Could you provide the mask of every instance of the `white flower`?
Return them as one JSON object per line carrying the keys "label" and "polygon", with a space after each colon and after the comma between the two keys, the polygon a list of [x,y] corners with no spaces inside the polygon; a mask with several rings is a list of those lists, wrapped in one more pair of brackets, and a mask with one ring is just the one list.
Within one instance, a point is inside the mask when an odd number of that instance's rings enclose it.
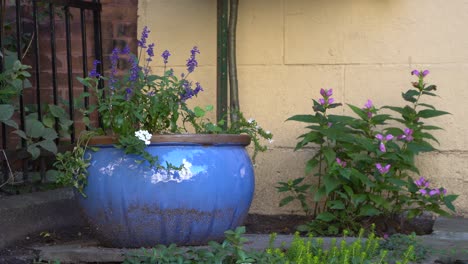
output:
{"label": "white flower", "polygon": [[260,127],[261,126],[257,125],[256,124],[255,129],[259,130],[257,129],[260,129]]}
{"label": "white flower", "polygon": [[274,140],[272,139],[270,139],[268,140],[270,144],[274,142]]}
{"label": "white flower", "polygon": [[146,145],[149,145],[151,143],[150,140],[152,136],[147,130],[140,130],[135,132],[135,137],[136,137],[140,140],[144,141]]}
{"label": "white flower", "polygon": [[264,132],[268,135],[272,133],[269,131]]}
{"label": "white flower", "polygon": [[250,118],[246,121],[250,124],[253,123],[255,120],[252,118]]}

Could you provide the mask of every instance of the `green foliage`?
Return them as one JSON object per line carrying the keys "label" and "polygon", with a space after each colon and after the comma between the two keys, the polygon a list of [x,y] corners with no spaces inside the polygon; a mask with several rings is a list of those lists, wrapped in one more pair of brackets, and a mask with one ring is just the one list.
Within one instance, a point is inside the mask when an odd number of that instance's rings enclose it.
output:
{"label": "green foliage", "polygon": [[[270,240],[269,247],[262,251],[245,250],[244,246],[248,240],[241,236],[245,232],[245,228],[240,227],[233,231],[226,231],[226,239],[223,243],[210,242],[208,247],[182,249],[177,247],[173,244],[169,246],[160,245],[151,249],[142,249],[139,253],[135,253],[128,256],[124,262],[127,264],[154,264],[177,263],[187,264],[196,263],[216,263],[223,264],[246,263],[297,264],[315,263],[320,264],[339,263],[345,264],[358,263],[362,264],[371,263],[385,263],[389,260],[399,263],[407,263],[411,260],[416,259],[413,252],[416,244],[408,243],[407,250],[391,252],[384,248],[380,247],[381,240],[372,232],[368,235],[367,239],[363,239],[364,230],[360,230],[358,238],[355,241],[350,243],[343,240],[333,239],[328,249],[324,247],[324,242],[322,238],[304,238],[296,234],[288,248],[281,247],[277,249],[273,246],[276,234],[272,234]],[[416,241],[409,241],[416,243]]]}
{"label": "green foliage", "polygon": [[413,253],[409,260],[413,262],[420,262],[425,259],[429,252],[428,248],[422,245],[414,233],[410,235],[398,234],[394,234],[387,238],[380,241],[380,248],[384,250],[388,250],[390,259],[395,259],[404,254],[409,249],[407,248],[413,247]]}
{"label": "green foliage", "polygon": [[[425,123],[428,119],[448,114],[448,112],[438,110],[433,106],[421,101],[426,96],[435,96],[436,85],[428,85],[423,81],[428,72],[424,70],[424,74],[417,72],[418,82],[413,83],[413,87],[401,95],[408,104],[404,107],[386,106],[379,109],[369,99],[363,108],[347,104],[356,116],[334,115],[328,114],[327,110],[338,106],[332,97],[332,90],[321,90],[322,97],[317,101],[313,100],[315,113],[307,115],[295,115],[287,120],[302,122],[306,124],[307,132],[299,137],[296,150],[309,146],[318,146],[318,150],[306,164],[306,177],[279,183],[278,191],[289,194],[280,202],[281,206],[298,200],[306,214],[314,213],[317,217],[314,222],[301,227],[301,231],[309,231],[321,234],[334,234],[345,229],[349,229],[355,232],[361,227],[357,224],[364,218],[383,215],[389,217],[407,212],[409,218],[417,216],[426,210],[439,214],[448,215],[447,208],[451,211],[455,210],[453,203],[458,195],[447,195],[445,188],[430,188],[427,180],[423,178],[415,181],[411,176],[420,173],[413,160],[419,153],[435,150],[434,144],[439,142],[430,132],[440,127],[430,126]],[[314,171],[318,179],[317,184],[311,185],[307,179]],[[396,113],[396,115],[380,113],[384,108]],[[387,124],[395,121],[400,125],[392,126]],[[314,206],[307,204],[311,199],[315,202]]]}

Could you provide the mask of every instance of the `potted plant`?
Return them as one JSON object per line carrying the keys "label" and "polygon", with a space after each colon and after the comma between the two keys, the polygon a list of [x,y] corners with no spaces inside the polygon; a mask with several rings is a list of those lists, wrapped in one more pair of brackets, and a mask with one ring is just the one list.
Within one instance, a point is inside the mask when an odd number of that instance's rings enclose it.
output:
{"label": "potted plant", "polygon": [[[195,107],[192,111],[186,102],[204,90],[198,82],[193,83],[188,78],[198,65],[196,57],[200,52],[197,47],[192,48],[187,64],[187,72],[177,75],[166,66],[171,55],[167,50],[162,53],[164,71],[162,75],[153,75],[148,64],[155,59],[154,44],[147,44],[149,30],[145,27],[138,43],[140,49],[139,56],[131,54],[128,48],[112,50],[110,77],[99,75],[99,61],[94,61],[94,67],[87,78],[79,78],[80,82],[89,87],[92,92],[83,95],[97,97],[96,109],[99,114],[102,125],[101,129],[92,129],[82,134],[74,150],[57,155],[56,165],[59,182],[73,185],[76,189],[80,208],[102,242],[107,245],[122,247],[136,247],[175,243],[181,245],[193,245],[224,239],[224,231],[240,225],[246,216],[253,197],[254,185],[254,173],[251,161],[245,148],[250,142],[254,141],[254,157],[257,152],[267,150],[259,141],[263,138],[271,141],[272,135],[257,125],[254,119],[246,120],[241,112],[236,113],[239,119],[223,129],[224,121],[212,122],[204,115],[214,107]],[[128,73],[121,77],[116,76],[119,56],[126,56],[131,65]],[[89,119],[85,118],[86,124],[90,125]]]}

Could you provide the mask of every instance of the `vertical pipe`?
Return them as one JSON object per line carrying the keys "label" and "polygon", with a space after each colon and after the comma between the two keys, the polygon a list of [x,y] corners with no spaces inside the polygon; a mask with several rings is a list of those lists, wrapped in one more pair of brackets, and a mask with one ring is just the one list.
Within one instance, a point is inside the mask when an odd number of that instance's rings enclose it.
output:
{"label": "vertical pipe", "polygon": [[[86,18],[85,11],[84,9],[80,9],[80,23],[82,38],[82,55],[83,73],[83,77],[86,77],[88,72],[88,63],[87,56],[88,58],[87,49],[87,44],[86,23]],[[89,103],[89,97],[85,97],[84,99],[85,109],[88,109]],[[83,89],[85,93],[88,92],[88,87],[84,84]]]}
{"label": "vertical pipe", "polygon": [[238,120],[238,112],[240,109],[237,73],[236,50],[236,32],[237,24],[238,8],[239,0],[230,0],[229,17],[229,24],[228,37],[229,41],[228,46],[229,80],[230,102],[230,110],[231,124],[235,124]]}
{"label": "vertical pipe", "polygon": [[228,103],[227,68],[227,45],[228,29],[227,31],[228,23],[228,0],[218,0],[217,3],[217,118],[218,122],[224,119],[225,123],[224,128],[228,127],[227,126],[227,107]]}
{"label": "vertical pipe", "polygon": [[[68,94],[69,94],[68,100],[69,102],[69,111],[70,119],[74,122],[74,107],[73,84],[72,63],[71,40],[70,14],[69,6],[65,6],[64,9],[65,20],[66,40],[67,65]],[[71,143],[75,143],[75,127],[73,123],[71,126]]]}
{"label": "vertical pipe", "polygon": [[38,117],[39,121],[42,121],[42,111],[41,100],[40,79],[40,64],[39,45],[39,41],[38,37],[39,33],[38,18],[38,14],[37,0],[33,0],[33,23],[34,27],[33,32],[34,43],[35,63],[35,68],[36,90],[36,101],[37,105]]}

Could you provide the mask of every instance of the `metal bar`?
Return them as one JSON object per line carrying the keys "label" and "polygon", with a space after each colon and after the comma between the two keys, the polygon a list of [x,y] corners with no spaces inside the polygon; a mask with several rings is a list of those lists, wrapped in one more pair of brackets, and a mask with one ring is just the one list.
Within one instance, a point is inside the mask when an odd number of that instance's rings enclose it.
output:
{"label": "metal bar", "polygon": [[[70,119],[74,122],[74,107],[73,84],[72,64],[71,43],[71,35],[70,20],[70,16],[69,7],[65,5],[64,10],[65,17],[66,39],[66,45],[67,61],[68,91],[69,111]],[[75,127],[73,123],[71,126],[71,143],[75,143]]]}
{"label": "metal bar", "polygon": [[238,10],[239,0],[230,0],[229,15],[228,38],[228,60],[229,68],[228,66],[229,76],[229,85],[230,113],[230,120],[231,124],[235,124],[238,120],[238,111],[240,111],[239,95],[238,88],[237,70],[236,53],[236,32],[237,24]]}
{"label": "metal bar", "polygon": [[[16,13],[16,37],[17,59],[21,61],[23,56],[22,52],[21,41],[22,35],[21,18],[21,14],[20,9],[21,5],[20,0],[16,0],[15,2],[16,6],[15,5]],[[24,104],[24,100],[22,92],[19,97],[20,109],[20,126],[23,131],[25,131],[25,119]],[[26,146],[26,142],[23,138],[22,141],[22,146],[24,147]]]}
{"label": "metal bar", "polygon": [[[53,4],[49,4],[49,21],[50,33],[51,55],[52,78],[53,105],[58,105],[58,93],[57,76],[56,55],[56,44],[55,39],[56,41],[55,32],[55,8]],[[59,129],[58,118],[55,118],[55,131],[59,132]],[[56,138],[56,143],[58,143],[60,139]]]}
{"label": "metal bar", "polygon": [[34,41],[35,63],[35,68],[36,90],[36,101],[37,105],[38,117],[39,121],[42,121],[42,111],[41,100],[40,79],[40,64],[39,45],[39,41],[38,37],[39,33],[38,19],[37,12],[38,14],[37,0],[33,0],[33,20],[34,28],[33,33]]}
{"label": "metal bar", "polygon": [[[80,24],[82,36],[82,57],[83,75],[84,79],[87,75],[88,71],[88,63],[87,56],[88,58],[87,49],[87,44],[86,23],[86,18],[85,11],[84,9],[80,9]],[[85,109],[88,109],[89,105],[89,97],[85,97],[84,99]],[[85,93],[88,92],[88,87],[85,85],[83,85],[83,89]]]}
{"label": "metal bar", "polygon": [[100,3],[83,1],[75,0],[43,0],[43,2],[47,3],[61,6],[65,6],[77,8],[90,10],[101,11],[101,5]]}
{"label": "metal bar", "polygon": [[[103,72],[104,67],[102,47],[102,42],[101,21],[101,14],[100,10],[94,10],[93,13],[94,36],[95,44],[95,59],[99,60],[101,63],[97,66],[97,70],[99,74],[102,74]],[[98,117],[98,122],[100,127],[103,128],[103,123],[102,118],[99,114]],[[104,87],[104,83],[102,79],[99,82],[99,84],[98,88],[101,89]],[[93,0],[93,3],[100,5],[100,0]]]}
{"label": "metal bar", "polygon": [[[2,73],[4,69],[4,43],[3,44],[4,36],[4,21],[6,9],[6,1],[4,0],[0,0],[0,51],[3,56],[0,56],[0,73]],[[7,132],[6,125],[2,123],[1,126],[2,135],[1,139],[2,145],[2,149],[6,149],[7,147]],[[8,168],[9,165],[7,161],[6,162],[2,162],[3,164],[3,181],[5,182],[9,179]],[[7,159],[6,154],[3,155],[5,155],[5,159]]]}
{"label": "metal bar", "polygon": [[225,129],[227,126],[227,117],[228,95],[228,80],[227,67],[228,63],[227,58],[228,20],[228,0],[218,0],[217,3],[217,118],[218,122],[224,119],[225,121]]}

